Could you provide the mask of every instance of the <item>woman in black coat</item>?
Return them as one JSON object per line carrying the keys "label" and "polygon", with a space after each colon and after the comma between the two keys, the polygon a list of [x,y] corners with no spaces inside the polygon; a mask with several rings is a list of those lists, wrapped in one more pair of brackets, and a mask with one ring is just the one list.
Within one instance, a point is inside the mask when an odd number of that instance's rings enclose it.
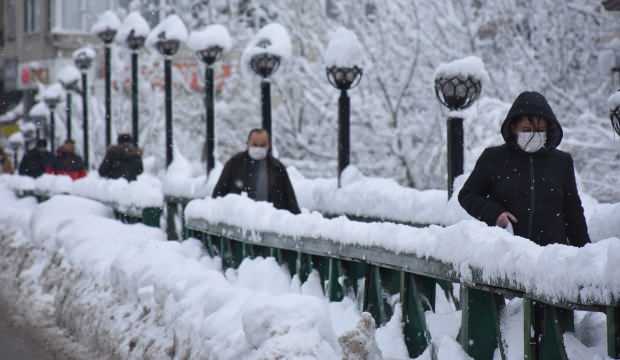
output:
{"label": "woman in black coat", "polygon": [[459,202],[469,214],[491,226],[513,227],[515,235],[525,237],[540,245],[556,243],[577,246],[583,246],[590,241],[579,195],[577,190],[572,157],[569,154],[556,149],[563,137],[563,132],[560,124],[543,95],[536,92],[524,92],[518,96],[511,108],[502,126],[501,131],[506,143],[496,147],[487,148],[479,158],[474,170],[459,194]]}

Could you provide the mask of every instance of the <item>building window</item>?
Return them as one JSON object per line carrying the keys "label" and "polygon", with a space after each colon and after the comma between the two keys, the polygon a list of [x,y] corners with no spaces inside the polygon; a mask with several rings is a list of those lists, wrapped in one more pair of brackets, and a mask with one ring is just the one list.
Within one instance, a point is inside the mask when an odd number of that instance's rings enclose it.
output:
{"label": "building window", "polygon": [[73,0],[53,0],[53,5],[50,4],[51,12],[50,11],[51,27],[52,31],[62,33],[66,32],[73,33],[89,33],[92,25],[100,14],[107,10],[115,9],[117,5],[117,0],[99,0],[95,1]]}
{"label": "building window", "polygon": [[16,32],[17,28],[16,23],[16,0],[7,0],[6,5],[5,21],[6,29],[6,37],[7,41],[14,41],[16,38]]}
{"label": "building window", "polygon": [[41,7],[40,0],[24,0],[24,33],[32,33],[40,31],[41,27],[40,24],[41,20],[40,11]]}

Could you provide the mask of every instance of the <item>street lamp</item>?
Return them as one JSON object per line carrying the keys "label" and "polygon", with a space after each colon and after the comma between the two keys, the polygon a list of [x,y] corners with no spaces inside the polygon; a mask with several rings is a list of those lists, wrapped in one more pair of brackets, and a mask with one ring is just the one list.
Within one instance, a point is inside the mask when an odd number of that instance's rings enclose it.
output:
{"label": "street lamp", "polygon": [[18,170],[18,156],[19,150],[24,144],[24,137],[22,133],[20,132],[16,132],[10,136],[8,140],[9,144],[9,148],[10,147],[13,154],[13,162],[16,170],[17,168]]}
{"label": "street lamp", "polygon": [[[451,111],[459,111],[468,108],[479,98],[482,88],[482,84],[488,77],[481,59],[472,56],[439,66],[435,74],[435,91],[438,101]],[[461,116],[451,113],[447,120],[447,139],[448,193],[450,198],[453,193],[453,185],[454,179],[463,173],[464,153],[464,141],[463,120]]]}
{"label": "street lamp", "polygon": [[206,171],[208,177],[215,164],[214,156],[215,140],[214,109],[214,72],[213,65],[222,58],[223,52],[229,50],[232,45],[232,40],[227,29],[220,25],[211,25],[203,30],[192,32],[188,40],[188,45],[195,51],[197,56],[205,65],[205,98],[206,120]]}
{"label": "street lamp", "polygon": [[360,61],[363,57],[362,47],[356,35],[350,30],[340,27],[330,35],[330,40],[325,54],[327,79],[332,86],[340,91],[338,114],[338,186],[341,187],[341,177],[343,172],[350,163],[350,99],[347,91],[358,86],[362,78],[363,72]]}
{"label": "street lamp", "polygon": [[176,15],[170,15],[154,28],[147,38],[147,45],[154,47],[164,58],[165,105],[166,161],[166,166],[169,166],[173,160],[173,139],[172,106],[172,58],[179,50],[182,42],[186,40],[188,35],[187,30],[181,19]]}
{"label": "street lamp", "polygon": [[78,69],[70,65],[66,65],[60,72],[58,76],[58,80],[64,89],[66,93],[66,110],[67,132],[67,140],[72,140],[72,96],[71,91],[74,91],[78,93],[82,93],[79,87],[79,83],[81,75]]}
{"label": "street lamp", "polygon": [[273,142],[272,125],[270,79],[277,71],[286,57],[290,56],[291,52],[291,44],[290,37],[286,29],[282,25],[275,23],[267,25],[261,29],[250,43],[244,52],[242,61],[257,75],[261,78],[262,128],[268,132]]}
{"label": "street lamp", "polygon": [[620,136],[620,89],[618,91],[611,95],[608,101],[609,106],[610,110],[610,118],[613,130]]}
{"label": "street lamp", "polygon": [[120,21],[117,15],[112,11],[108,10],[99,17],[97,22],[93,25],[92,32],[95,33],[104,44],[105,85],[105,139],[106,149],[111,143],[111,62],[111,46],[114,40],[120,25]]}
{"label": "street lamp", "polygon": [[82,99],[83,121],[83,155],[85,166],[88,170],[89,166],[89,137],[88,114],[88,94],[87,73],[91,66],[96,55],[95,51],[89,47],[84,47],[75,51],[73,55],[73,59],[76,67],[80,70],[82,83]]}
{"label": "street lamp", "polygon": [[139,103],[138,96],[139,86],[138,69],[139,71],[138,61],[139,51],[144,47],[146,39],[150,31],[150,26],[138,11],[131,13],[127,16],[120,29],[119,34],[120,41],[124,42],[131,52],[131,59],[132,77],[131,88],[132,110],[132,134],[134,145],[138,146],[139,142]]}
{"label": "street lamp", "polygon": [[55,114],[54,112],[57,106],[61,102],[62,90],[62,86],[57,83],[49,86],[44,90],[42,95],[43,99],[49,110],[50,114],[50,143],[51,151],[54,152],[55,150]]}
{"label": "street lamp", "polygon": [[30,110],[28,113],[28,117],[35,127],[35,139],[38,140],[42,137],[41,131],[44,130],[46,120],[48,113],[48,109],[44,103],[45,102],[37,102]]}

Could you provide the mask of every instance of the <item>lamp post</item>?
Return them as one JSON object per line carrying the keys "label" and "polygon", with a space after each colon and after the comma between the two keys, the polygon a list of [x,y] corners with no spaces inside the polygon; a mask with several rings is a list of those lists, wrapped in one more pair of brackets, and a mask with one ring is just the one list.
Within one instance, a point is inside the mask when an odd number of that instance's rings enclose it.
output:
{"label": "lamp post", "polygon": [[87,73],[93,62],[95,55],[94,50],[88,47],[84,47],[75,51],[73,55],[75,65],[81,71],[82,92],[83,128],[83,155],[85,166],[88,170],[89,166],[89,136],[88,113],[88,94]]}
{"label": "lamp post", "polygon": [[[282,60],[280,56],[267,52],[261,52],[254,55],[250,60],[250,66],[254,72],[262,78],[261,83],[262,124],[262,128],[266,130],[271,138],[272,134],[271,97],[270,84],[271,86],[270,78],[278,69]],[[259,42],[258,42],[256,46],[262,48],[267,48],[272,45],[270,40],[265,39]]]}
{"label": "lamp post", "polygon": [[120,23],[120,21],[117,16],[113,11],[105,11],[99,18],[93,27],[93,31],[104,44],[105,88],[105,140],[106,148],[110,145],[112,136],[111,133],[111,46],[115,39]]}
{"label": "lamp post", "polygon": [[359,85],[364,71],[358,66],[347,67],[337,66],[331,66],[326,69],[327,78],[330,84],[340,90],[338,118],[338,186],[341,187],[341,177],[344,170],[350,163],[350,98],[347,91]]}
{"label": "lamp post", "polygon": [[53,153],[55,149],[55,110],[57,106],[61,100],[61,96],[62,88],[60,84],[54,84],[45,89],[43,93],[43,100],[47,106],[49,110],[50,114],[50,148]]}
{"label": "lamp post", "polygon": [[139,132],[139,114],[138,91],[138,58],[140,49],[144,46],[146,37],[136,33],[135,29],[132,29],[129,33],[126,40],[128,46],[131,51],[132,83],[131,87],[132,109],[132,137],[135,145],[138,146]]}
{"label": "lamp post", "polygon": [[[435,92],[438,100],[451,111],[457,111],[466,109],[470,106],[479,98],[482,88],[482,79],[474,75],[465,75],[458,73],[451,74],[438,72],[435,81]],[[450,198],[453,193],[453,185],[454,179],[463,173],[464,155],[464,142],[463,119],[461,116],[450,114],[447,120],[447,134],[448,194]]]}
{"label": "lamp post", "polygon": [[81,75],[79,71],[73,66],[65,66],[61,71],[58,78],[59,81],[66,93],[66,110],[67,132],[67,140],[72,140],[72,96],[71,92],[74,91],[81,94],[81,90],[79,88],[79,82]]}

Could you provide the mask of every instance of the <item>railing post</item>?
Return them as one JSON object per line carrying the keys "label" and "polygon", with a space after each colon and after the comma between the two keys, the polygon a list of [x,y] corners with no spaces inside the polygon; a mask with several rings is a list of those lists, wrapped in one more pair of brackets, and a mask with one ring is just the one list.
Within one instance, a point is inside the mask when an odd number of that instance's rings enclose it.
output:
{"label": "railing post", "polygon": [[479,290],[462,285],[461,289],[462,321],[459,337],[460,343],[464,350],[472,357],[477,360],[492,360],[494,353],[500,343],[500,325],[499,312],[504,306],[504,301],[503,297]]}
{"label": "railing post", "polygon": [[159,228],[160,226],[160,220],[162,212],[162,209],[157,207],[147,207],[142,210],[142,220],[144,225]]}
{"label": "railing post", "polygon": [[299,277],[301,283],[305,282],[312,271],[313,267],[311,255],[304,254],[298,251],[297,254],[297,273]]}
{"label": "railing post", "polygon": [[385,308],[383,298],[383,287],[381,281],[380,270],[377,266],[369,265],[368,266],[365,278],[363,310],[370,313],[373,317],[378,325],[383,324],[387,321]]}
{"label": "railing post", "polygon": [[329,260],[329,271],[327,287],[326,293],[328,294],[330,301],[342,301],[344,294],[343,287],[341,281],[341,261],[337,259],[331,258]]}
{"label": "railing post", "polygon": [[408,352],[410,357],[416,358],[423,353],[431,342],[431,336],[426,323],[424,307],[421,300],[421,296],[415,276],[413,274],[402,272],[401,275],[400,291],[402,312],[403,331]]}
{"label": "railing post", "polygon": [[574,331],[573,311],[564,309],[529,300],[524,300],[524,331],[525,359],[530,360],[566,360],[568,359],[564,346],[563,335],[565,331]]}
{"label": "railing post", "polygon": [[168,240],[178,240],[178,235],[176,229],[176,215],[178,208],[176,203],[170,202],[166,202],[166,231]]}
{"label": "railing post", "polygon": [[607,307],[607,334],[608,356],[614,359],[620,359],[620,308],[613,306]]}

